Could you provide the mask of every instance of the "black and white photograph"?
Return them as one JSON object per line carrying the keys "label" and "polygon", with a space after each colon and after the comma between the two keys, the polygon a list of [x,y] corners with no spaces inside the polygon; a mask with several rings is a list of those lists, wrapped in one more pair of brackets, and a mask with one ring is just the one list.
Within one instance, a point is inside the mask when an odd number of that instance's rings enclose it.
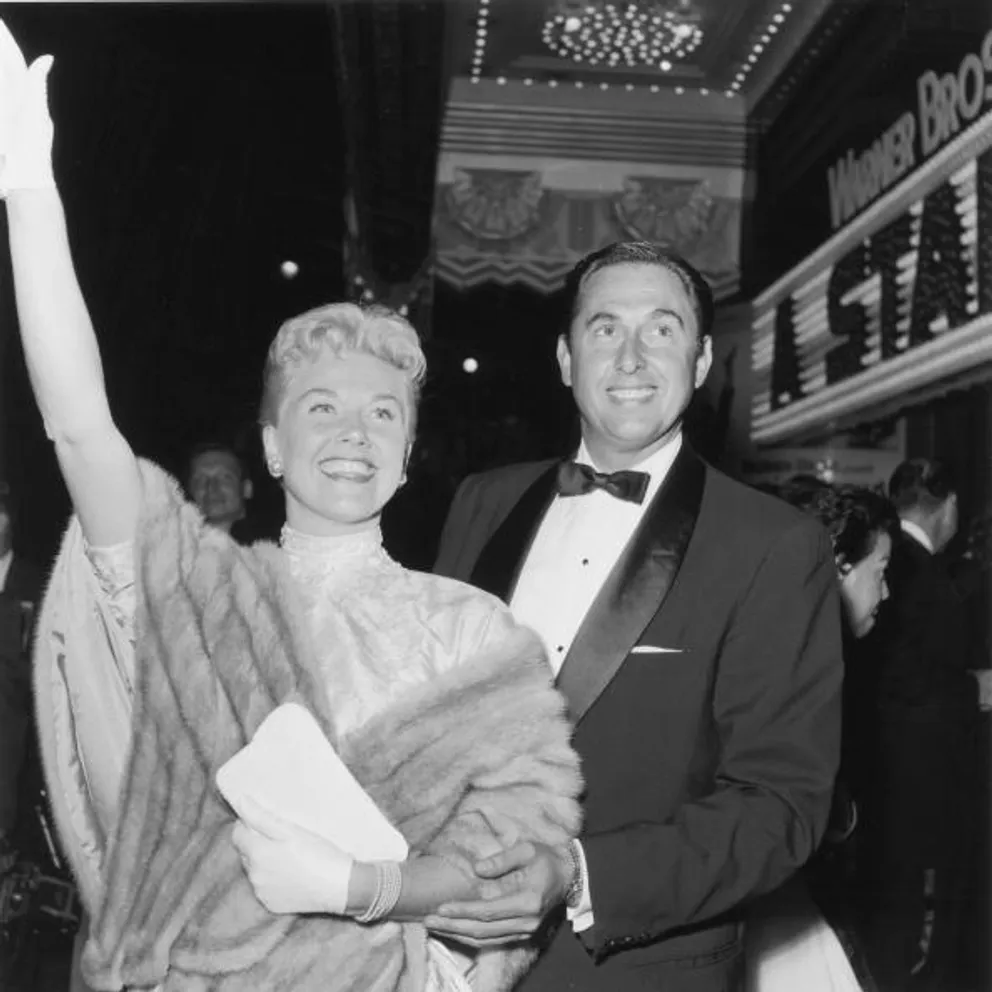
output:
{"label": "black and white photograph", "polygon": [[0,3],[0,992],[992,992],[992,1],[957,0],[26,0]]}

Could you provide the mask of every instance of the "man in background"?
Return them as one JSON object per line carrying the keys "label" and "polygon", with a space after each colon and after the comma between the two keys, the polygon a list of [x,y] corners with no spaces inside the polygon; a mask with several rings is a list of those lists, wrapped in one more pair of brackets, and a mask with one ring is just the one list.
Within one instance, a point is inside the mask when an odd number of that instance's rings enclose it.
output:
{"label": "man in background", "polygon": [[971,811],[977,788],[973,747],[981,684],[976,678],[966,601],[978,572],[944,553],[959,526],[958,494],[946,465],[922,457],[901,463],[890,480],[889,494],[899,513],[901,532],[895,540],[887,575],[890,594],[862,657],[871,670],[875,707],[874,742],[865,742],[870,769],[864,815],[867,954],[871,971],[883,992],[913,992],[920,989],[948,992],[961,988],[955,974],[963,959],[961,906],[967,885]]}
{"label": "man in background", "polygon": [[204,442],[195,447],[189,457],[186,483],[188,492],[208,523],[223,530],[239,541],[246,542],[248,505],[253,495],[253,485],[244,462],[233,448],[220,442]]}

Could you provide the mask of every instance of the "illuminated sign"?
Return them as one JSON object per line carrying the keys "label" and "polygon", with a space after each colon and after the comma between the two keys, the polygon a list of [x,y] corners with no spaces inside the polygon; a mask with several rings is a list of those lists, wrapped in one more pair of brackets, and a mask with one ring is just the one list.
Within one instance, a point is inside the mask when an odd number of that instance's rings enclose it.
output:
{"label": "illuminated sign", "polygon": [[992,114],[987,114],[755,301],[752,328],[752,438],[759,443],[775,442],[902,395],[916,388],[992,360]]}
{"label": "illuminated sign", "polygon": [[921,162],[974,121],[992,101],[992,30],[985,35],[977,53],[969,53],[962,60],[956,72],[939,76],[931,70],[923,73],[917,80],[917,110],[903,114],[868,148],[857,154],[852,148],[828,170],[827,179],[832,227],[839,228],[917,165],[917,149]]}

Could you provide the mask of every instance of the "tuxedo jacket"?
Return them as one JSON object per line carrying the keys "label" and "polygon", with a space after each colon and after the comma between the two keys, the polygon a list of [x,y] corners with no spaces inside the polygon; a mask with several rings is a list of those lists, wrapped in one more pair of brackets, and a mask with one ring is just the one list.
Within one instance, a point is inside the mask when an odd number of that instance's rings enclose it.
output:
{"label": "tuxedo jacket", "polygon": [[[782,502],[733,481],[705,464],[685,445],[585,617],[557,676],[574,724],[574,744],[583,762],[585,819],[581,839],[586,856],[595,925],[579,936],[562,924],[522,988],[528,991],[729,988],[726,982],[683,984],[678,977],[739,952],[742,915],[749,900],[780,885],[813,854],[825,827],[839,754],[842,654],[837,579],[829,538],[818,524]],[[557,462],[515,465],[467,478],[458,490],[443,532],[436,569],[509,600],[523,560],[554,493]]]}
{"label": "tuxedo jacket", "polygon": [[875,627],[859,646],[860,664],[875,681],[869,688],[870,710],[861,722],[862,765],[865,781],[861,788],[865,858],[875,872],[921,869],[955,863],[973,819],[974,796],[981,790],[972,735],[979,721],[978,686],[968,670],[975,659],[967,610],[968,580],[978,576],[956,574],[947,555],[931,553],[905,532],[895,536],[887,577],[891,597],[883,604]]}
{"label": "tuxedo jacket", "polygon": [[948,556],[931,553],[910,536],[902,531],[894,540],[890,562],[886,574],[891,597],[880,608],[877,624],[865,642],[866,649],[874,654],[878,668],[879,701],[883,707],[939,707],[962,710],[972,716],[978,709],[978,686],[968,670],[974,661],[969,629],[966,599],[970,591],[968,575],[953,574]]}

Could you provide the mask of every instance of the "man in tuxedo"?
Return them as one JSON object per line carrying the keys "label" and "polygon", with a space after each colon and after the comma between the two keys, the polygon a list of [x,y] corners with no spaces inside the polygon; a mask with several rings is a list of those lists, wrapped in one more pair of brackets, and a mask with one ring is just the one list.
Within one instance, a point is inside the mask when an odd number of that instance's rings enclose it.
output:
{"label": "man in tuxedo", "polygon": [[899,464],[890,481],[889,494],[900,516],[901,533],[895,540],[887,575],[891,596],[880,612],[876,628],[865,641],[863,660],[874,677],[873,741],[865,757],[870,769],[864,804],[867,924],[866,945],[869,966],[883,992],[922,989],[945,990],[960,988],[957,969],[963,962],[962,931],[971,834],[977,786],[973,737],[979,712],[980,688],[972,669],[976,654],[969,637],[967,598],[978,582],[980,568],[951,559],[944,551],[959,530],[956,487],[945,464],[920,457]]}
{"label": "man in tuxedo", "polygon": [[841,654],[837,576],[828,538],[819,525],[782,502],[734,482],[702,462],[681,435],[684,412],[711,366],[712,293],[704,279],[682,257],[654,244],[610,245],[581,261],[569,278],[570,320],[556,347],[563,381],[572,390],[580,414],[582,439],[575,461],[515,465],[466,479],[457,493],[444,530],[436,569],[504,597],[518,619],[542,636],[572,719],[586,782],[583,835],[566,852],[512,844],[476,870],[492,879],[483,901],[449,906],[428,922],[430,929],[481,945],[529,936],[538,928],[549,946],[520,987],[523,992],[644,992],[712,992],[741,988],[743,922],[748,901],[786,881],[815,850],[825,827],[839,751]]}

